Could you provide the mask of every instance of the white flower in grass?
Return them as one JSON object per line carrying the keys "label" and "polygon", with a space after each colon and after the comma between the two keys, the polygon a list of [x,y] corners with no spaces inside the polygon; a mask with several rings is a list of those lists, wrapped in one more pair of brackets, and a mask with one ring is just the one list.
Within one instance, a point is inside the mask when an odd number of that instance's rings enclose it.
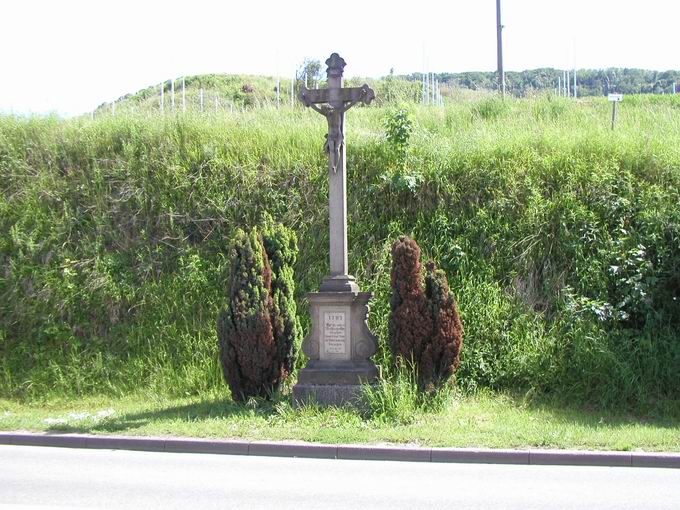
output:
{"label": "white flower in grass", "polygon": [[44,423],[51,426],[58,425],[65,425],[67,424],[67,420],[63,418],[47,418],[43,420]]}
{"label": "white flower in grass", "polygon": [[88,419],[92,417],[89,412],[82,412],[80,413],[69,413],[67,414],[67,418],[72,421],[82,421]]}
{"label": "white flower in grass", "polygon": [[115,415],[116,413],[114,409],[106,409],[98,411],[94,414],[90,414],[89,412],[78,412],[80,413],[73,412],[69,413],[63,418],[47,418],[42,421],[49,425],[65,425],[69,423],[80,422],[88,420],[96,422],[109,418]]}

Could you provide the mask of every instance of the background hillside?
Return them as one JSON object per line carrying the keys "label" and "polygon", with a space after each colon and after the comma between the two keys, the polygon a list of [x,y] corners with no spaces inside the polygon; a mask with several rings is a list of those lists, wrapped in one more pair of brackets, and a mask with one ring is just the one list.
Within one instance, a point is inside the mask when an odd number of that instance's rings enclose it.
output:
{"label": "background hillside", "polygon": [[[610,106],[603,97],[575,101],[548,95],[524,99],[455,96],[442,108],[410,105],[415,127],[405,168],[398,164],[384,134],[384,121],[394,110],[380,105],[354,109],[348,115],[349,267],[364,289],[375,293],[369,321],[384,347],[389,301],[390,243],[400,234],[409,233],[447,271],[461,309],[467,336],[458,382],[466,390],[485,388],[527,392],[585,404],[645,410],[680,403],[680,207],[680,96],[635,96],[624,99],[616,131],[610,131]],[[325,122],[313,112],[297,107],[221,110],[208,114],[149,115],[149,111],[74,119],[0,117],[0,395],[33,399],[55,394],[120,394],[142,387],[173,395],[189,395],[222,386],[214,321],[222,305],[229,270],[226,249],[236,227],[255,224],[265,210],[299,233],[301,252],[295,269],[300,316],[307,328],[305,293],[316,289],[327,268],[327,172],[322,147]],[[253,93],[271,102],[271,81],[252,79]],[[131,105],[157,101],[152,88],[127,99]],[[225,78],[224,87],[244,85]]]}
{"label": "background hillside", "polygon": [[[291,78],[278,80],[274,77],[242,75],[210,74],[185,77],[185,103],[182,99],[182,78],[175,79],[175,111],[221,111],[252,107],[275,106],[277,102],[277,84],[281,89],[278,100],[280,105],[291,105]],[[680,71],[668,71],[664,72],[636,69],[609,68],[601,70],[577,69],[577,93],[579,97],[602,96],[612,92],[628,94],[672,94],[674,82],[680,93]],[[423,74],[414,73],[400,76],[392,75],[379,79],[365,78],[354,78],[347,81],[348,86],[358,86],[367,82],[376,92],[377,104],[388,104],[402,102],[421,102]],[[519,97],[530,96],[539,93],[555,92],[558,96],[558,80],[563,80],[563,70],[545,68],[518,72],[506,72],[507,93]],[[443,96],[448,99],[460,98],[467,91],[473,91],[489,93],[497,90],[496,72],[466,72],[462,73],[435,73],[430,78],[438,81]],[[164,91],[163,106],[165,112],[172,112],[171,80],[116,99],[117,112],[159,111],[161,107],[161,87]],[[326,85],[322,76],[322,65],[317,61],[306,61],[298,72],[293,88],[295,95],[305,82],[306,74],[309,88]],[[111,113],[111,103],[99,105],[95,113]],[[201,109],[201,90],[203,95],[203,106]],[[573,86],[573,75],[569,83]]]}
{"label": "background hillside", "polygon": [[[673,92],[673,83],[676,83],[676,89],[680,92],[680,71],[666,71],[662,72],[641,69],[622,68],[594,69],[576,69],[578,96],[601,96],[610,93],[639,94],[669,94]],[[525,96],[533,93],[552,91],[558,89],[558,80],[563,79],[563,70],[547,68],[516,72],[506,72],[506,87],[508,92],[517,96]],[[463,73],[447,73],[435,74],[436,79],[447,86],[475,90],[497,90],[497,72],[465,72]],[[422,75],[417,72],[403,78],[418,81],[422,79]],[[571,84],[573,84],[573,75],[571,75]]]}

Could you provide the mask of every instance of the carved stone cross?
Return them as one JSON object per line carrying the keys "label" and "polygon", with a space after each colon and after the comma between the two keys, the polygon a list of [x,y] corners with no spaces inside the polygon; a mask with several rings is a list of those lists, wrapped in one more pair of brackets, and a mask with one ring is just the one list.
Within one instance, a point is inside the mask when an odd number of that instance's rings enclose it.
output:
{"label": "carved stone cross", "polygon": [[327,66],[328,88],[311,90],[303,87],[300,93],[302,103],[327,117],[328,131],[324,148],[329,158],[329,218],[330,240],[330,274],[321,285],[320,291],[358,291],[353,277],[348,275],[347,235],[346,179],[345,134],[344,113],[358,102],[369,104],[375,97],[374,91],[367,85],[349,88],[343,88],[343,71],[346,63],[337,53],[333,53],[326,62]]}
{"label": "carved stone cross", "polygon": [[361,292],[353,277],[348,274],[345,137],[344,113],[359,101],[368,104],[374,99],[374,92],[366,85],[356,88],[342,88],[342,77],[345,61],[334,52],[327,61],[328,88],[312,90],[303,88],[299,96],[303,103],[326,117],[328,125],[325,147],[329,160],[330,273],[323,281],[318,292],[307,293],[312,327],[301,345],[308,358],[307,366],[299,372],[298,382],[293,389],[293,403],[298,406],[311,401],[324,405],[341,405],[358,403],[362,391],[362,384],[374,384],[379,376],[379,369],[371,359],[378,347],[377,338],[370,332],[367,322],[371,292]]}

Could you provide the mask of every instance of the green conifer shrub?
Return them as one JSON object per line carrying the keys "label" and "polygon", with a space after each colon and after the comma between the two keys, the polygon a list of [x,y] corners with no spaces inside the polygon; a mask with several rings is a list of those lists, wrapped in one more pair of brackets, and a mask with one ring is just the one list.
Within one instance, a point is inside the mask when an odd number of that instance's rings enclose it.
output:
{"label": "green conifer shrub", "polygon": [[419,389],[430,392],[448,381],[460,364],[460,352],[463,342],[463,329],[454,296],[448,286],[446,275],[442,270],[438,270],[433,262],[428,263],[423,288],[422,266],[420,262],[420,248],[414,240],[406,236],[401,236],[392,246],[392,265],[391,280],[392,284],[391,313],[389,321],[389,345],[396,363],[412,363],[417,375]]}
{"label": "green conifer shrub", "polygon": [[277,358],[287,376],[292,372],[295,362],[297,347],[301,339],[301,329],[294,297],[295,287],[293,267],[297,258],[298,248],[297,237],[295,232],[281,224],[275,224],[268,217],[262,235],[265,252],[270,261],[271,273],[271,293],[274,311],[272,315],[275,341],[277,348]]}
{"label": "green conifer shrub", "polygon": [[231,269],[227,307],[218,317],[217,325],[221,362],[225,379],[230,387],[233,400],[244,401],[251,397],[269,398],[289,375],[294,365],[295,348],[300,332],[293,295],[294,289],[292,264],[295,260],[297,249],[296,235],[281,225],[265,226],[262,234],[254,227],[249,234],[239,229],[234,237],[230,251]]}

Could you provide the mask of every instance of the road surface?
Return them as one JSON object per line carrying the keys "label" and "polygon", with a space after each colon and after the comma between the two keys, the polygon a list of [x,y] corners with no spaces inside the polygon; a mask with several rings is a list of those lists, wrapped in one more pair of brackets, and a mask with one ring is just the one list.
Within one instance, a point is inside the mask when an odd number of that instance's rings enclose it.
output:
{"label": "road surface", "polygon": [[460,464],[340,460],[143,452],[16,446],[0,446],[0,509],[112,508],[163,509],[301,509],[309,508],[336,509],[477,509],[674,509],[680,508],[680,470],[652,468]]}

